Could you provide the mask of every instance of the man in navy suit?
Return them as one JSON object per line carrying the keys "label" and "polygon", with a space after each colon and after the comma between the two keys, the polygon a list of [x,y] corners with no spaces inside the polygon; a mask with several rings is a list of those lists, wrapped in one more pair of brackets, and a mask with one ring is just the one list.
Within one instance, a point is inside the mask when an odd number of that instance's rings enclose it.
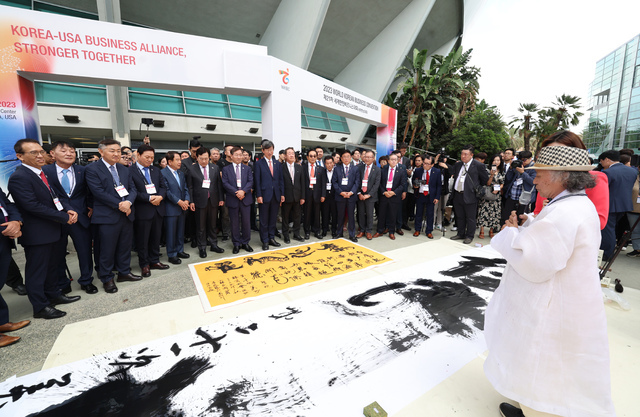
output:
{"label": "man in navy suit", "polygon": [[361,232],[355,237],[360,238],[366,235],[367,240],[372,240],[373,228],[373,222],[374,208],[375,204],[378,200],[379,188],[381,177],[381,169],[375,164],[375,154],[371,149],[363,152],[364,163],[360,164],[358,167],[362,179],[360,188],[358,191],[358,222]]}
{"label": "man in navy suit", "polygon": [[354,242],[357,242],[355,226],[355,209],[357,201],[357,193],[361,185],[360,171],[357,166],[352,166],[351,152],[345,149],[340,156],[342,163],[335,167],[332,177],[332,187],[335,191],[335,196],[337,211],[337,232],[339,237],[342,237],[342,230],[344,222],[345,212],[347,213],[349,239]]}
{"label": "man in navy suit", "polygon": [[[0,290],[4,286],[7,276],[11,259],[11,250],[15,245],[13,239],[18,238],[21,234],[22,217],[14,204],[9,201],[2,189],[0,189],[0,208],[3,220],[0,226]],[[8,306],[0,293],[0,332],[8,332],[18,330],[28,325],[31,321],[25,320],[15,323],[9,322],[9,313]],[[5,347],[20,340],[20,337],[14,336],[8,336],[0,333],[0,347]]]}
{"label": "man in navy suit", "polygon": [[232,163],[224,167],[222,171],[222,181],[223,187],[226,193],[226,203],[228,208],[231,225],[231,231],[233,246],[233,253],[237,254],[241,248],[249,252],[254,252],[249,244],[251,235],[250,217],[251,207],[253,203],[253,199],[251,191],[253,187],[253,175],[250,167],[242,163],[243,157],[243,150],[238,147],[233,147],[230,151],[232,159]]}
{"label": "man in navy suit", "polygon": [[263,140],[261,147],[262,147],[263,158],[259,159],[254,165],[254,184],[255,192],[259,206],[260,230],[260,236],[263,250],[268,250],[269,245],[276,247],[282,246],[275,239],[276,227],[278,212],[280,205],[285,201],[284,192],[284,185],[282,164],[277,161],[274,156],[274,145],[272,141],[268,140]]}
{"label": "man in navy suit", "polygon": [[325,186],[326,192],[324,201],[321,205],[322,213],[322,235],[324,238],[330,231],[332,238],[337,238],[337,208],[335,198],[335,190],[333,189],[332,178],[335,171],[335,166],[333,158],[330,154],[324,157],[324,164],[325,170],[324,174],[325,178]]}
{"label": "man in navy suit", "polygon": [[403,166],[398,164],[398,157],[395,153],[389,156],[389,164],[384,166],[381,171],[380,188],[381,195],[380,200],[377,233],[372,237],[377,238],[384,234],[385,229],[388,229],[389,236],[391,240],[395,240],[395,234],[397,227],[397,213],[402,207],[402,196],[407,178],[406,170]]}
{"label": "man in navy suit", "polygon": [[17,156],[22,163],[11,176],[8,183],[8,188],[24,221],[19,241],[24,247],[26,260],[25,271],[25,281],[29,300],[32,305],[35,318],[55,319],[67,314],[57,309],[54,305],[70,303],[79,300],[79,296],[71,297],[63,296],[57,286],[56,267],[60,260],[56,255],[56,247],[61,235],[61,224],[72,224],[76,222],[78,215],[68,204],[60,201],[41,168],[45,163],[45,152],[39,143],[32,139],[24,139],[17,141],[14,147]]}
{"label": "man in navy suit", "polygon": [[305,239],[309,239],[312,231],[317,239],[322,239],[321,228],[321,220],[320,216],[321,208],[321,203],[325,201],[326,192],[324,168],[317,165],[317,154],[315,150],[310,150],[307,155],[308,160],[306,164],[302,164],[305,188],[304,223]]}
{"label": "man in navy suit", "polygon": [[51,152],[56,163],[43,166],[42,169],[59,199],[73,208],[78,214],[78,221],[71,225],[63,224],[61,237],[56,247],[57,251],[56,256],[60,260],[57,271],[58,281],[58,287],[64,292],[70,291],[70,282],[66,274],[66,262],[65,258],[69,235],[76,249],[80,272],[78,282],[83,290],[88,294],[94,294],[99,291],[93,283],[93,270],[91,224],[90,219],[92,210],[90,206],[91,196],[87,188],[85,178],[85,167],[75,164],[76,160],[75,146],[69,142],[63,141],[57,141],[52,146]]}
{"label": "man in navy suit", "polygon": [[186,177],[181,169],[182,160],[179,153],[174,151],[170,151],[166,153],[167,165],[161,172],[167,185],[165,208],[166,209],[164,220],[168,261],[173,264],[181,264],[181,259],[188,259],[190,255],[184,252],[185,214],[189,209],[189,205],[190,197]]}
{"label": "man in navy suit", "polygon": [[433,239],[432,230],[433,232],[434,208],[440,199],[442,186],[440,170],[433,166],[434,160],[432,156],[426,155],[423,158],[423,165],[415,170],[413,178],[414,184],[417,185],[416,200],[415,229],[414,236],[419,236],[422,228],[422,215],[426,207],[426,223],[425,234],[429,239]]}
{"label": "man in navy suit", "polygon": [[133,222],[135,218],[133,206],[137,195],[137,191],[132,179],[130,170],[122,164],[118,163],[121,157],[121,147],[118,141],[111,139],[105,139],[99,143],[99,151],[102,157],[100,160],[88,165],[85,171],[85,178],[94,199],[94,207],[91,219],[92,224],[97,225],[97,238],[99,246],[99,259],[98,264],[99,276],[107,293],[114,293],[118,291],[113,279],[113,269],[118,271],[117,281],[140,281],[142,277],[131,273],[130,265]]}
{"label": "man in navy suit", "polygon": [[291,147],[285,148],[285,161],[282,165],[283,170],[284,192],[285,199],[282,205],[282,232],[285,243],[290,243],[289,232],[289,223],[293,220],[293,239],[302,242],[305,240],[299,235],[301,219],[301,209],[305,201],[305,192],[304,175],[302,171],[302,167],[296,163],[296,155],[295,150]]}
{"label": "man in navy suit", "polygon": [[207,241],[211,242],[211,251],[217,253],[222,253],[225,251],[217,245],[216,223],[218,212],[224,205],[224,195],[220,175],[220,170],[218,166],[210,163],[210,154],[208,148],[202,147],[196,151],[196,163],[189,168],[187,180],[191,199],[190,210],[195,212],[196,232],[196,238],[200,258],[206,258],[206,251]]}
{"label": "man in navy suit", "polygon": [[606,226],[601,232],[602,237],[600,249],[604,250],[603,260],[608,261],[613,254],[616,244],[616,239],[615,232],[617,221],[629,211],[633,211],[632,190],[638,175],[637,169],[626,166],[620,162],[620,155],[619,151],[613,150],[609,150],[602,153],[598,159],[604,170],[603,172],[607,175],[609,186],[609,214]]}
{"label": "man in navy suit", "polygon": [[138,159],[130,166],[131,175],[137,194],[134,204],[136,215],[134,223],[135,237],[139,263],[142,277],[150,277],[150,269],[165,270],[170,266],[160,263],[159,258],[163,218],[165,214],[166,182],[159,168],[153,166],[156,151],[149,145],[143,144],[137,149]]}

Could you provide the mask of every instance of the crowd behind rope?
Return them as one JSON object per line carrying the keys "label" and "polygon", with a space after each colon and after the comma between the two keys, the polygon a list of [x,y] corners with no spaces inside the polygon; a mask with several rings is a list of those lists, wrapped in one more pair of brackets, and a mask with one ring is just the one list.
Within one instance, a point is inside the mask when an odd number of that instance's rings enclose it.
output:
{"label": "crowd behind rope", "polygon": [[[183,245],[192,245],[201,260],[254,251],[250,241],[258,241],[262,251],[286,244],[342,237],[353,241],[413,235],[433,239],[435,231],[453,232],[450,238],[468,244],[499,232],[513,211],[538,213],[546,203],[536,195],[533,153],[509,148],[495,155],[478,152],[471,145],[465,146],[455,162],[444,153],[408,155],[405,143],[388,155],[377,155],[371,149],[327,153],[321,146],[302,153],[290,147],[275,153],[275,144],[268,139],[261,142],[261,158],[253,158],[252,152],[233,145],[208,150],[195,138],[187,151],[173,151],[158,156],[147,137],[136,151],[108,138],[99,143],[99,155],[89,159],[87,166],[77,164],[74,144],[63,141],[55,142],[46,151],[36,140],[22,139],[15,144],[15,153],[22,163],[10,177],[7,192],[0,190],[0,203],[6,222],[2,224],[0,280],[32,303],[34,318],[53,319],[66,315],[58,306],[78,301],[82,297],[74,295],[65,258],[69,237],[76,248],[79,271],[73,271],[80,289],[88,294],[97,294],[99,284],[107,294],[118,292],[117,282],[136,282],[190,258]],[[605,259],[611,257],[622,230],[634,224],[639,215],[637,168],[630,167],[629,150],[603,152],[593,173],[598,185],[588,193],[600,216]],[[2,334],[29,325],[29,320],[11,324],[6,304],[0,296],[0,348],[20,339]],[[16,242],[25,248],[24,280],[10,253]],[[555,141],[584,149],[581,139],[566,131]],[[632,235],[633,249],[627,256],[640,257],[640,227]],[[136,252],[137,265],[132,272],[131,252]]]}

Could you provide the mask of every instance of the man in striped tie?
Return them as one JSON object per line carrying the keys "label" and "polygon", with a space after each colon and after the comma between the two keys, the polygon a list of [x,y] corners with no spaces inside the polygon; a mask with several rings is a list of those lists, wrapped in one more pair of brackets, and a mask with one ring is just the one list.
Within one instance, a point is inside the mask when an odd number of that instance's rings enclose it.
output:
{"label": "man in striped tie", "polygon": [[263,250],[268,250],[269,246],[278,247],[282,245],[275,240],[276,226],[279,207],[285,201],[284,192],[284,185],[282,164],[274,158],[274,143],[269,140],[263,140],[261,147],[262,147],[263,158],[259,159],[255,164],[254,175],[254,185],[255,193],[259,207],[260,231],[260,237]]}

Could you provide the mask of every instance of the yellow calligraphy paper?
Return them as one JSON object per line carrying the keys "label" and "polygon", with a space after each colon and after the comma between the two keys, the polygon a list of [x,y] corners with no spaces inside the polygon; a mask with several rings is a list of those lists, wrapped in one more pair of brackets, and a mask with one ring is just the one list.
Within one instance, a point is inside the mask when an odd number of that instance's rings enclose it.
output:
{"label": "yellow calligraphy paper", "polygon": [[189,265],[205,311],[211,311],[219,307],[276,292],[376,266],[393,260],[379,253],[344,239],[336,239],[282,249]]}

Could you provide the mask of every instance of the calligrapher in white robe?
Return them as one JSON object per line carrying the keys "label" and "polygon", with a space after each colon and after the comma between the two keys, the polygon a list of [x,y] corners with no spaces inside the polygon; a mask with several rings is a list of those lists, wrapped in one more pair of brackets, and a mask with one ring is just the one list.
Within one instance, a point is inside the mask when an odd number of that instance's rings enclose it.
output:
{"label": "calligrapher in white robe", "polygon": [[597,266],[597,257],[600,244],[600,230],[598,216],[593,205],[583,192],[570,193],[564,190],[534,218],[530,216],[521,227],[506,227],[492,239],[491,244],[507,261],[503,277],[486,310],[485,317],[485,334],[489,355],[484,365],[485,375],[500,394],[535,410],[563,416],[577,417],[616,416],[611,397],[608,339],[605,314]]}

